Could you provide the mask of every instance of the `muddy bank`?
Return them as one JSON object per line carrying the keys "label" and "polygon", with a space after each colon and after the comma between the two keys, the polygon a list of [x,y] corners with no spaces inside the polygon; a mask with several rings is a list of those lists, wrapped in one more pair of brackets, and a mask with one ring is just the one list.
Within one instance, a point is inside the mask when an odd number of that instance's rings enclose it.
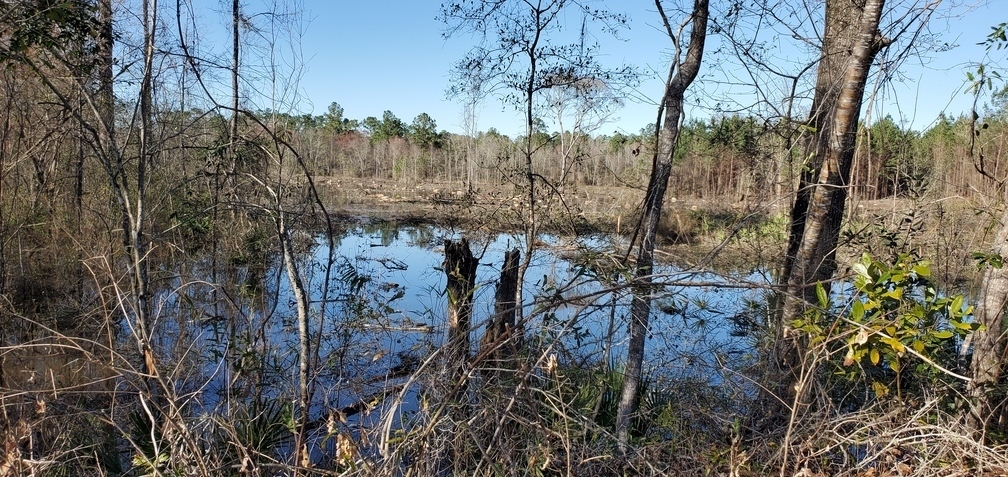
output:
{"label": "muddy bank", "polygon": [[[469,188],[461,183],[404,184],[391,181],[356,180],[326,178],[319,181],[324,196],[332,211],[347,221],[386,221],[404,224],[432,224],[490,232],[516,232],[522,229],[520,213],[524,197],[513,189],[502,187]],[[764,267],[779,257],[784,238],[783,206],[778,200],[756,204],[744,202],[728,203],[719,200],[669,197],[665,205],[664,218],[659,231],[659,260],[716,269],[732,269]],[[542,231],[561,235],[601,233],[621,235],[629,242],[635,228],[644,191],[627,187],[581,186],[565,192],[563,200],[553,200],[541,213]]]}
{"label": "muddy bank", "polygon": [[[893,260],[897,253],[908,251],[935,264],[935,279],[951,289],[967,293],[975,286],[979,276],[971,258],[974,252],[986,250],[990,226],[998,217],[989,207],[960,198],[946,198],[937,200],[907,199],[850,202],[838,255],[841,275],[864,252],[885,260]],[[751,197],[711,198],[679,197],[672,195],[665,201],[657,254],[661,261],[722,271],[763,268],[776,269],[786,244],[790,198],[761,198]],[[490,232],[514,232],[522,229],[520,214],[525,196],[510,186],[470,187],[463,183],[435,182],[421,184],[331,177],[319,179],[320,189],[332,211],[347,221],[383,221],[431,224]],[[599,233],[623,235],[628,242],[636,225],[643,190],[631,187],[581,186],[564,191],[564,199],[551,201],[540,221],[544,231],[563,235]]]}

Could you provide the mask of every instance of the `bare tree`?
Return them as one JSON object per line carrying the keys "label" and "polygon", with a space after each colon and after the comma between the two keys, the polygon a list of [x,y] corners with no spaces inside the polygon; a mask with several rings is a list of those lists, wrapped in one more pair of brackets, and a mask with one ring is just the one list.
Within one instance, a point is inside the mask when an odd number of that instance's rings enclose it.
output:
{"label": "bare tree", "polygon": [[[754,82],[760,100],[777,116],[791,124],[791,115],[806,102],[803,83],[810,84],[811,97],[807,119],[796,127],[785,127],[785,145],[790,156],[793,136],[802,152],[795,166],[801,172],[791,212],[788,243],[779,279],[783,289],[776,301],[774,323],[776,336],[771,361],[772,383],[769,388],[776,396],[767,398],[767,404],[781,410],[782,399],[788,402],[797,397],[793,372],[800,368],[804,349],[800,334],[789,328],[794,319],[800,317],[815,299],[816,284],[830,280],[837,268],[836,255],[855,153],[856,135],[866,91],[873,65],[878,65],[877,84],[882,85],[905,59],[933,46],[925,33],[928,21],[940,2],[932,0],[897,2],[871,1],[855,3],[840,1],[826,1],[817,7],[809,3],[790,6],[782,12],[767,1],[752,3],[759,24],[781,29],[810,51],[817,51],[817,62],[795,63],[793,73],[777,66],[758,52],[765,51],[757,40],[744,41],[744,33],[730,40]],[[769,75],[782,85],[779,99],[756,81],[760,74]],[[802,78],[815,65],[815,81],[808,81]]]}
{"label": "bare tree", "polygon": [[[96,157],[105,173],[118,214],[117,234],[121,230],[123,261],[111,260],[124,265],[122,270],[108,270],[114,284],[121,275],[129,281],[128,291],[113,285],[115,314],[121,316],[138,350],[138,395],[144,418],[152,429],[161,430],[167,416],[173,415],[177,408],[171,397],[171,390],[163,380],[154,346],[156,332],[152,312],[153,295],[150,285],[151,252],[149,194],[152,172],[162,141],[155,122],[154,81],[157,71],[155,63],[159,10],[157,0],[143,0],[138,17],[141,22],[142,40],[139,50],[138,68],[127,69],[126,73],[135,75],[139,88],[132,113],[125,117],[118,117],[115,112],[116,98],[114,94],[112,65],[112,9],[110,1],[97,4],[95,64],[97,75],[97,91],[89,75],[81,75],[81,57],[65,52],[54,52],[42,61],[26,55],[18,59],[34,70],[36,76],[63,107],[76,116],[91,154]],[[123,120],[128,127],[122,147],[117,136],[116,120]],[[170,444],[151,434],[151,444],[157,448]],[[76,170],[79,193],[83,183],[83,164]]]}
{"label": "bare tree", "polygon": [[[691,14],[674,30],[665,13],[661,1],[656,0],[655,4],[667,33],[673,45],[673,54],[663,96],[659,106],[654,137],[654,148],[652,170],[645,196],[640,224],[638,230],[640,240],[637,246],[637,254],[635,278],[636,283],[631,308],[630,339],[628,346],[625,372],[616,422],[617,439],[621,451],[625,452],[628,446],[631,417],[638,403],[645,342],[650,316],[655,239],[678,141],[680,125],[684,117],[684,94],[699,72],[706,38],[709,7],[709,0],[695,0]],[[689,42],[684,52],[680,42],[689,29]]]}
{"label": "bare tree", "polygon": [[[284,135],[278,116],[281,111],[297,107],[297,82],[300,77],[302,62],[297,44],[303,34],[302,14],[297,3],[272,2],[266,5],[267,11],[256,15],[243,14],[239,0],[233,0],[231,11],[232,33],[230,78],[231,94],[227,103],[217,100],[208,86],[200,66],[201,59],[191,54],[182,32],[181,19],[178,26],[185,58],[208,100],[220,111],[229,111],[226,173],[231,187],[238,187],[239,178],[243,178],[266,197],[259,203],[254,201],[255,194],[231,206],[265,212],[272,221],[284,271],[290,284],[295,306],[298,343],[297,352],[297,421],[293,453],[294,475],[300,475],[312,465],[308,439],[312,402],[316,387],[314,377],[320,363],[320,344],[327,322],[332,269],[336,260],[335,227],[315,183],[314,174],[302,154]],[[306,282],[306,271],[294,244],[293,235],[298,227],[297,217],[305,215],[324,224],[327,244],[327,261],[321,268],[323,276],[317,301],[313,300]],[[239,86],[241,81],[264,90],[258,97],[263,99],[270,114],[265,117],[241,105]],[[241,167],[238,163],[241,148],[248,149],[245,153],[265,158],[270,164],[255,170]],[[254,25],[249,18],[262,18],[265,25]],[[242,123],[247,127],[251,140],[243,136]],[[240,38],[242,28],[248,28],[244,43]],[[260,63],[249,64],[249,55],[259,59]],[[181,17],[181,5],[176,3],[176,12]],[[256,72],[260,74],[244,76],[243,71]],[[246,68],[240,68],[243,58]]]}
{"label": "bare tree", "polygon": [[[824,39],[808,127],[816,136],[807,144],[810,163],[803,174],[792,210],[791,226],[782,279],[789,287],[789,292],[811,302],[814,297],[814,282],[831,278],[835,268],[835,250],[850,178],[850,168],[856,140],[856,129],[869,70],[878,52],[892,41],[882,36],[879,27],[884,2],[866,2],[862,9],[844,2],[827,3]],[[791,304],[798,302],[785,298],[784,320],[793,319],[800,311]]]}
{"label": "bare tree", "polygon": [[[967,393],[971,401],[967,422],[974,432],[983,435],[993,426],[1007,427],[1006,423],[1004,391],[998,388],[1003,381],[1003,371],[1006,345],[1005,312],[1008,302],[1008,269],[996,263],[988,263],[982,281],[979,299],[975,314],[976,319],[984,328],[976,331],[972,341],[972,359],[971,364],[972,378],[967,387]],[[1008,210],[1001,218],[1001,224],[990,250],[991,256],[1001,257],[1008,256]]]}
{"label": "bare tree", "polygon": [[802,364],[803,347],[800,334],[790,330],[790,323],[803,314],[807,304],[815,302],[815,283],[829,280],[836,268],[835,255],[850,177],[851,163],[854,157],[857,126],[869,70],[878,52],[891,42],[878,31],[885,0],[868,0],[862,8],[847,2],[828,2],[825,8],[826,19],[823,44],[809,125],[815,136],[807,144],[809,163],[803,173],[793,206],[788,248],[781,280],[787,290],[778,303],[780,315],[772,360],[784,368],[771,388],[776,396],[766,397],[770,417],[786,414],[779,404],[789,403],[792,418],[798,410],[801,394],[795,387]]}
{"label": "bare tree", "polygon": [[624,103],[618,91],[604,82],[591,79],[584,79],[560,88],[555,88],[547,92],[546,101],[553,113],[559,132],[558,143],[561,166],[555,181],[561,188],[571,182],[576,185],[578,180],[569,181],[570,175],[581,158],[577,152],[579,147],[586,146],[589,139],[588,135],[595,132],[608,121],[617,108]]}
{"label": "bare tree", "polygon": [[146,207],[148,180],[148,165],[152,163],[153,153],[152,94],[153,82],[154,37],[157,26],[157,0],[144,0],[142,5],[144,29],[143,70],[141,79],[140,100],[139,156],[136,162],[135,189],[135,197],[132,209],[128,214],[129,238],[127,249],[131,256],[134,293],[137,301],[136,313],[141,335],[141,347],[145,362],[145,372],[150,375],[156,375],[156,369],[153,353],[150,347],[151,332],[149,319],[150,309],[149,283],[147,257],[148,245],[144,229],[146,225]]}
{"label": "bare tree", "polygon": [[233,0],[232,5],[232,56],[231,79],[231,117],[229,123],[229,135],[228,139],[229,159],[231,162],[228,173],[234,174],[234,163],[236,160],[236,155],[238,136],[239,80],[240,52],[240,33],[241,17],[240,0]]}

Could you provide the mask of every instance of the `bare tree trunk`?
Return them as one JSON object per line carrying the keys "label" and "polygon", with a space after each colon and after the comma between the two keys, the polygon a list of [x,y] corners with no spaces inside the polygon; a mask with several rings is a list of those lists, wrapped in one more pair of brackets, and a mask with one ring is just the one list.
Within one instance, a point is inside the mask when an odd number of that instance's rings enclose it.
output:
{"label": "bare tree trunk", "polygon": [[[98,102],[102,105],[101,109],[110,130],[108,135],[114,138],[114,123],[113,119],[114,109],[113,72],[114,63],[113,56],[113,21],[112,0],[99,0],[98,5],[98,23],[100,27],[97,43]],[[83,214],[84,176],[84,156],[83,152],[84,130],[83,122],[80,123],[80,130],[81,142],[80,155],[76,164],[75,199],[78,227],[78,234],[82,231]],[[79,106],[83,109],[83,97]]]}
{"label": "bare tree trunk", "polygon": [[[808,194],[807,211],[796,210],[792,215],[792,241],[798,241],[798,246],[793,257],[789,257],[789,268],[781,275],[787,277],[786,294],[782,297],[776,361],[783,366],[783,375],[775,387],[778,397],[790,402],[795,397],[794,372],[800,365],[802,346],[798,341],[798,334],[789,332],[788,324],[803,314],[807,304],[815,301],[815,283],[830,280],[836,268],[835,256],[850,180],[851,166],[855,150],[857,127],[864,92],[870,67],[880,49],[890,42],[880,35],[878,28],[885,0],[866,0],[863,9],[854,11],[859,19],[856,23],[856,38],[846,61],[842,62],[843,74],[835,104],[822,104],[818,111],[829,111],[831,116],[822,123],[816,160],[820,165],[815,183],[808,184],[802,190]],[[840,13],[835,18],[849,19],[850,12],[838,12],[838,9],[856,9],[854,4],[843,1],[832,1],[827,6],[827,15]],[[802,198],[798,197],[795,204],[796,209],[801,206]],[[799,223],[795,217],[800,217],[800,237],[796,236]],[[833,72],[823,70],[822,74],[833,76]],[[835,101],[828,93],[824,99]],[[827,24],[827,32],[835,27]]]}
{"label": "bare tree trunk", "polygon": [[[10,74],[10,79],[4,82],[5,89],[4,94],[6,100],[3,106],[2,115],[3,119],[0,125],[0,197],[4,197],[4,186],[8,161],[8,144],[11,140],[14,133],[11,123],[11,116],[15,95],[15,87],[9,83],[14,80]],[[7,262],[7,245],[9,232],[6,222],[7,217],[2,202],[0,202],[0,294],[6,294],[7,272],[6,268]],[[0,360],[0,365],[4,364]]]}
{"label": "bare tree trunk", "polygon": [[[640,231],[635,279],[637,283],[632,300],[630,334],[622,393],[617,412],[616,431],[620,450],[626,452],[628,443],[631,417],[637,405],[651,302],[651,289],[655,239],[679,134],[679,126],[683,113],[684,93],[696,77],[700,67],[706,36],[709,5],[708,0],[695,0],[692,16],[692,28],[690,42],[684,58],[680,64],[679,52],[674,56],[655,128],[655,147],[652,170],[644,201]],[[659,0],[654,0],[671,40],[678,46],[678,37],[671,27]]]}
{"label": "bare tree trunk", "polygon": [[805,139],[804,156],[806,163],[802,164],[799,185],[792,207],[788,246],[785,256],[780,282],[786,285],[792,272],[792,267],[803,237],[811,193],[829,141],[828,135],[832,128],[834,116],[833,111],[838,102],[844,73],[848,57],[856,39],[856,30],[855,26],[861,12],[840,2],[832,1],[826,6],[823,42],[817,73],[816,83],[810,116],[806,123],[809,130],[814,131]]}
{"label": "bare tree trunk", "polygon": [[533,166],[533,157],[534,153],[532,140],[534,129],[534,99],[536,91],[537,69],[537,61],[539,57],[538,45],[543,29],[542,9],[533,7],[532,12],[535,19],[535,33],[531,43],[526,51],[529,61],[529,72],[525,89],[525,116],[526,122],[524,154],[524,175],[526,180],[527,194],[527,216],[522,216],[525,234],[525,256],[518,268],[515,295],[517,323],[521,326],[524,322],[523,295],[524,291],[524,279],[531,262],[538,234],[536,218],[536,203],[535,182],[536,176]]}
{"label": "bare tree trunk", "polygon": [[[213,223],[218,225],[221,211],[220,201],[223,184],[221,175],[222,169],[222,162],[226,160],[228,164],[227,177],[233,177],[237,160],[238,137],[239,95],[238,83],[239,79],[239,60],[240,50],[239,35],[240,9],[239,0],[234,0],[232,4],[232,26],[231,113],[229,124],[228,142],[226,152],[226,158],[217,157],[208,165],[211,169],[213,190],[211,200],[211,211]],[[212,285],[211,290],[211,298],[215,320],[221,317],[220,309],[221,305],[218,294],[219,275],[218,277],[220,242],[219,227],[215,226],[210,229],[211,251],[211,263],[210,272]],[[230,410],[230,397],[231,389],[228,387],[228,401]],[[233,220],[234,216],[233,209],[229,215]],[[225,371],[230,372],[231,368]]]}
{"label": "bare tree trunk", "polygon": [[232,57],[231,80],[231,116],[229,124],[227,156],[226,177],[233,180],[237,167],[238,133],[239,103],[240,42],[240,0],[232,0]]}
{"label": "bare tree trunk", "polygon": [[[976,331],[972,338],[973,350],[971,366],[972,378],[967,387],[967,393],[971,400],[970,412],[967,422],[972,430],[982,436],[989,430],[995,428],[1006,429],[1005,392],[1001,386],[1005,355],[1005,342],[1007,338],[1005,324],[1005,315],[1008,304],[1008,268],[989,266],[986,270],[983,278],[979,301],[974,315],[978,323],[984,325],[983,329]],[[1001,227],[996,235],[991,253],[1003,257],[1008,255],[1008,209],[1001,218]]]}
{"label": "bare tree trunk", "polygon": [[232,59],[231,82],[232,91],[231,118],[229,125],[229,145],[231,164],[231,170],[228,172],[234,174],[234,163],[237,144],[238,128],[239,84],[240,36],[240,0],[233,0],[232,5]]}
{"label": "bare tree trunk", "polygon": [[[879,34],[878,27],[884,0],[867,0],[858,27],[858,37],[846,66],[840,93],[832,110],[832,120],[826,124],[819,153],[821,162],[816,183],[809,185],[809,202],[800,243],[788,275],[788,295],[785,299],[784,322],[799,315],[805,303],[815,298],[815,283],[830,279],[835,269],[835,253],[850,180],[851,166],[855,150],[857,125],[869,69],[878,51],[889,42]],[[853,4],[844,4],[851,8]]]}
{"label": "bare tree trunk", "polygon": [[301,471],[308,466],[310,457],[306,445],[307,429],[310,418],[311,395],[310,390],[310,377],[311,343],[309,335],[309,299],[295,257],[286,220],[286,215],[279,201],[279,193],[277,197],[275,224],[283,255],[285,269],[289,279],[297,308],[297,317],[299,344],[298,359],[299,367],[298,371],[299,401],[300,413],[298,430],[295,443],[295,475],[301,475]]}
{"label": "bare tree trunk", "polygon": [[130,257],[133,282],[133,294],[136,301],[136,319],[140,335],[140,345],[145,364],[144,371],[150,377],[156,376],[155,359],[150,344],[151,334],[149,318],[150,308],[148,286],[147,242],[144,233],[146,214],[147,168],[152,156],[152,88],[155,26],[157,22],[157,0],[143,0],[144,30],[144,66],[140,92],[139,156],[136,168],[136,179],[135,202],[126,206],[135,208],[129,216],[127,232],[128,236],[127,250]]}

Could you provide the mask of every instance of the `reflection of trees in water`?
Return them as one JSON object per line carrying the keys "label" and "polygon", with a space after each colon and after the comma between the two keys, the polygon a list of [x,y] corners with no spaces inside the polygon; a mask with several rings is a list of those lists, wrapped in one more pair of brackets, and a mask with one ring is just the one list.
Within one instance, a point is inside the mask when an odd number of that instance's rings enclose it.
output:
{"label": "reflection of trees in water", "polygon": [[[252,227],[236,236],[223,236],[218,259],[212,260],[213,246],[195,247],[190,254],[163,254],[160,268],[151,272],[153,347],[175,404],[163,413],[241,442],[241,435],[259,433],[277,439],[271,450],[284,450],[287,440],[268,428],[245,428],[249,413],[264,412],[282,424],[292,414],[290,407],[268,407],[270,403],[289,403],[295,396],[290,373],[297,366],[294,312],[278,255],[269,251],[262,236]],[[332,283],[329,320],[321,324],[312,316],[311,328],[319,330],[320,364],[312,373],[318,389],[310,416],[318,438],[332,411],[342,413],[361,434],[375,431],[370,427],[391,392],[408,392],[404,413],[420,413],[422,397],[413,379],[429,382],[435,377],[412,375],[440,348],[442,336],[431,332],[444,324],[435,266],[442,260],[437,245],[450,232],[436,227],[378,223],[360,227],[339,238],[338,260]],[[51,295],[36,295],[36,323],[7,313],[3,336],[19,347],[4,350],[4,387],[21,393],[6,401],[11,416],[35,416],[34,427],[56,419],[67,438],[93,439],[86,426],[64,416],[107,421],[110,437],[143,423],[144,403],[122,389],[139,384],[140,374],[131,366],[136,352],[126,339],[129,331],[114,302],[101,303],[98,284],[86,283],[93,291],[50,299]],[[574,271],[582,253],[557,247],[563,258],[545,252],[535,273],[542,277],[539,290],[529,290],[544,307],[524,322],[533,350],[552,345],[561,365],[588,366],[598,360],[605,341],[621,342],[606,332],[609,317],[623,314],[625,303],[608,295],[594,295],[600,289],[593,274]],[[474,332],[481,333],[492,313],[495,283],[500,271],[499,257],[513,241],[502,235],[475,246],[482,254],[473,320]],[[322,279],[321,246],[309,243],[298,248],[308,288],[317,302]],[[51,318],[89,307],[91,319]],[[37,415],[36,398],[41,396],[47,410]],[[521,359],[523,346],[506,348]],[[41,343],[60,343],[43,349]]]}

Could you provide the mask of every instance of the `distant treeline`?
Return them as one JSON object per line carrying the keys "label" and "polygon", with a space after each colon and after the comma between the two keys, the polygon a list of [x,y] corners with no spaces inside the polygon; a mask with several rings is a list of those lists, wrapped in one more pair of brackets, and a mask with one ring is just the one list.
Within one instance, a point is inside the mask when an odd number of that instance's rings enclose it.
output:
{"label": "distant treeline", "polygon": [[[334,102],[325,115],[274,115],[279,124],[288,129],[302,150],[309,152],[317,173],[324,175],[416,181],[461,181],[476,187],[504,182],[522,167],[520,149],[525,145],[524,137],[511,138],[492,128],[470,137],[436,130],[436,122],[424,112],[408,124],[386,110],[382,118],[368,117],[361,121],[344,118],[340,106]],[[1008,171],[1004,160],[1008,113],[990,112],[975,123],[966,117],[952,118],[943,115],[925,132],[913,131],[888,116],[860,129],[852,176],[852,197],[861,200],[919,196],[927,192],[939,196],[973,196],[982,171],[994,177],[1005,177]],[[670,191],[677,196],[741,198],[783,197],[791,193],[804,164],[803,145],[807,128],[798,123],[732,115],[686,122],[682,132]],[[535,157],[548,179],[566,177],[567,185],[643,186],[651,162],[650,127],[637,133],[590,136],[582,133],[548,132],[544,128],[534,133]]]}

